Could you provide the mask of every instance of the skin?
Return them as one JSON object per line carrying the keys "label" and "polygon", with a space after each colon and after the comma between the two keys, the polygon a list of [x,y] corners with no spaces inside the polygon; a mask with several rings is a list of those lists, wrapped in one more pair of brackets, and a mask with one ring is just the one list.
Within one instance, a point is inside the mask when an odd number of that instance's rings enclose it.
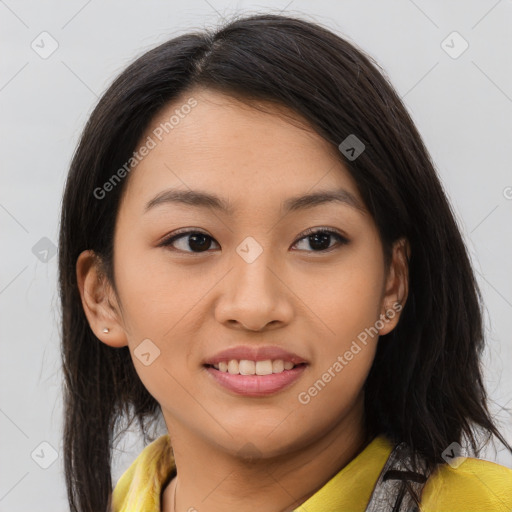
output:
{"label": "skin", "polygon": [[[299,403],[298,394],[308,390],[366,328],[374,325],[398,300],[403,306],[407,296],[406,242],[394,245],[391,267],[386,270],[377,227],[368,212],[334,201],[284,215],[280,204],[289,197],[326,189],[344,188],[364,204],[355,183],[332,147],[296,116],[295,123],[279,115],[287,111],[268,104],[266,113],[220,93],[196,88],[169,105],[153,121],[141,141],[192,96],[199,102],[131,172],[118,213],[114,241],[114,274],[118,296],[102,275],[91,250],[79,254],[76,269],[83,306],[92,330],[101,341],[112,347],[129,346],[138,376],[160,405],[172,442],[178,475],[164,491],[162,511],[173,511],[173,491],[177,485],[177,511],[195,507],[202,512],[275,510],[291,511],[313,494],[363,449],[369,441],[363,425],[364,396],[362,388],[374,358],[378,335],[373,338],[308,404]],[[263,399],[236,395],[217,385],[202,365],[204,358],[234,345],[278,345],[307,359],[307,368],[292,386]],[[232,202],[236,212],[231,216],[212,209],[176,204],[160,205],[144,213],[145,203],[167,188],[202,190],[216,194]],[[183,227],[211,236],[202,253],[186,236],[174,242],[174,248],[157,246],[163,238]],[[310,227],[338,230],[350,241],[343,245],[332,235],[319,250],[303,232]],[[132,352],[148,337],[161,351],[160,355],[147,367]],[[255,239],[264,251],[249,265],[235,249],[249,235]],[[379,329],[379,336],[390,332],[399,321],[399,311]],[[256,447],[253,461],[244,458],[249,442]]]}

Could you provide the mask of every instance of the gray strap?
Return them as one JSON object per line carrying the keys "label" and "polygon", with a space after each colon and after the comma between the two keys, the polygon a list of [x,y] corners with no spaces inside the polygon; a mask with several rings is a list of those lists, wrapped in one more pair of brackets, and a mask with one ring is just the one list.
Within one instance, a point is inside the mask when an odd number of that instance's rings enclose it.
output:
{"label": "gray strap", "polygon": [[420,465],[420,473],[412,471],[412,462],[411,451],[405,443],[401,443],[395,446],[381,472],[375,486],[367,506],[364,512],[416,512],[419,510],[412,497],[410,492],[407,488],[409,485],[419,497],[428,477],[424,462],[418,455],[417,459]]}

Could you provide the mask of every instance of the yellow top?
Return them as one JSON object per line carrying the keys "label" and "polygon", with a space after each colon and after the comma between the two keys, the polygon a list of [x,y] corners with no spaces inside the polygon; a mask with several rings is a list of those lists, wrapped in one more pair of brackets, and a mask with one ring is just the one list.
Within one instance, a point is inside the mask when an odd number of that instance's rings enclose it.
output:
{"label": "yellow top", "polygon": [[[421,499],[421,512],[512,512],[512,469],[492,462],[474,458],[468,458],[456,468],[446,464],[440,465],[430,477],[424,487]],[[385,436],[377,436],[353,459],[319,490],[298,508],[295,512],[364,512],[375,484],[393,447]],[[161,512],[161,493],[166,484],[175,476],[176,471],[168,434],[160,437],[144,448],[131,465],[120,478],[113,492],[112,500],[113,512]]]}

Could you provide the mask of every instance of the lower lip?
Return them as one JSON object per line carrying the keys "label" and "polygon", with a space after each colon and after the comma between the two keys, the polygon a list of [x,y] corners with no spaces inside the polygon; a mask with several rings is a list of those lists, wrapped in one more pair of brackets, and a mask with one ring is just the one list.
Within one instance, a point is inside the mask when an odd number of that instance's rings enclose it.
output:
{"label": "lower lip", "polygon": [[230,391],[244,396],[257,397],[270,395],[281,391],[289,386],[301,376],[307,365],[302,364],[296,366],[290,370],[286,370],[280,373],[265,375],[250,375],[230,374],[227,372],[222,372],[212,367],[205,367],[209,374],[222,386]]}

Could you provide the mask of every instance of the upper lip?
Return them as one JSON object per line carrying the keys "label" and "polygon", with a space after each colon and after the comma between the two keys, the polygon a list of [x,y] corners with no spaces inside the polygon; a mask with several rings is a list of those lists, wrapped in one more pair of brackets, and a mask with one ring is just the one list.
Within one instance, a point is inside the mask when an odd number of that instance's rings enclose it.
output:
{"label": "upper lip", "polygon": [[253,361],[278,360],[289,361],[296,365],[307,362],[305,359],[293,353],[276,346],[262,346],[258,347],[252,346],[238,346],[226,349],[217,353],[213,356],[206,359],[203,364],[208,365],[218,364],[219,362],[233,360],[248,360]]}

